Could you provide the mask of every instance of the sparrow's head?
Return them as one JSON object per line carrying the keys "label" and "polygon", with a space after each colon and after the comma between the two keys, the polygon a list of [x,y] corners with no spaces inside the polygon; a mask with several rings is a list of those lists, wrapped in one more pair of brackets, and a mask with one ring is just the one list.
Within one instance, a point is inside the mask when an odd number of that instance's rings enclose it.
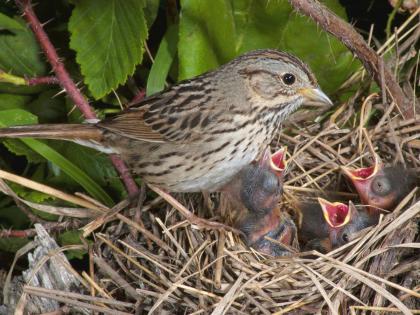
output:
{"label": "sparrow's head", "polygon": [[255,50],[238,57],[227,65],[226,70],[239,74],[239,80],[244,84],[247,95],[255,111],[269,111],[274,112],[278,115],[285,117],[295,110],[306,101],[317,102],[328,106],[333,105],[331,101],[321,90],[314,75],[307,65],[298,58],[290,54],[274,50]]}

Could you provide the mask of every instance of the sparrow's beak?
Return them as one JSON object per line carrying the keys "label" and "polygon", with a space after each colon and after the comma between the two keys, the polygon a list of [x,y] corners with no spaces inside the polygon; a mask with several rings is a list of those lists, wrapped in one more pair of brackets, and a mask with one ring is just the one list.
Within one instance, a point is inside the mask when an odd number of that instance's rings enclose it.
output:
{"label": "sparrow's beak", "polygon": [[331,100],[329,98],[323,91],[318,88],[304,88],[299,90],[299,93],[303,96],[309,101],[311,101],[326,104],[324,105],[332,106],[333,104]]}
{"label": "sparrow's beak", "polygon": [[331,228],[338,228],[348,224],[351,218],[351,211],[349,207],[343,203],[337,202],[332,203],[322,198],[318,198],[318,201],[321,206],[325,220]]}

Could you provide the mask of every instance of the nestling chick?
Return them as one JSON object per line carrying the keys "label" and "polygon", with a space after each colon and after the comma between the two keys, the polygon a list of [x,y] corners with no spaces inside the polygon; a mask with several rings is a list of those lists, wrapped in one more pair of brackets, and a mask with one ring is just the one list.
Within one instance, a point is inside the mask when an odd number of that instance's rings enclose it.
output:
{"label": "nestling chick", "polygon": [[[250,165],[241,171],[238,175],[227,187],[228,195],[232,197],[236,202],[236,207],[241,209],[236,225],[244,234],[246,243],[258,251],[274,256],[282,256],[290,253],[286,248],[294,243],[296,239],[296,228],[293,222],[286,213],[282,213],[277,206],[280,200],[282,193],[283,172],[286,165],[284,159],[285,153],[285,149],[281,149],[273,154],[267,149],[259,161]],[[266,237],[276,240],[276,242],[269,241]],[[281,243],[287,245],[282,247]]]}
{"label": "nestling chick", "polygon": [[346,167],[342,167],[343,172],[350,180],[356,189],[363,204],[368,206],[368,212],[377,219],[381,210],[393,210],[398,204],[416,185],[416,174],[404,168],[402,164],[398,164],[394,166],[389,166],[385,167],[379,156],[375,154],[375,165],[368,167],[355,169],[351,169]]}
{"label": "nestling chick", "polygon": [[299,229],[299,240],[304,244],[306,244],[305,248],[310,249],[315,249],[324,248],[324,252],[343,245],[351,240],[353,235],[359,231],[376,223],[365,210],[358,210],[350,200],[349,205],[338,202],[332,203],[322,198],[318,198],[318,203],[302,203],[299,209],[302,215],[302,222]]}

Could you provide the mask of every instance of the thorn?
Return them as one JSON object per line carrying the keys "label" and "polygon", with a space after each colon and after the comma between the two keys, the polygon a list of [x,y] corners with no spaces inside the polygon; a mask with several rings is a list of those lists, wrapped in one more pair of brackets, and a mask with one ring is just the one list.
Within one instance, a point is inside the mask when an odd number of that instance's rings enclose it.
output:
{"label": "thorn", "polygon": [[56,94],[51,97],[54,98],[62,94],[66,93],[66,89],[63,89],[57,93]]}
{"label": "thorn", "polygon": [[70,110],[67,115],[68,116],[70,116],[75,109],[76,109],[76,105],[74,105]]}
{"label": "thorn", "polygon": [[44,26],[45,26],[49,23],[55,19],[56,18],[52,18],[43,23],[41,23],[41,27],[44,28]]}

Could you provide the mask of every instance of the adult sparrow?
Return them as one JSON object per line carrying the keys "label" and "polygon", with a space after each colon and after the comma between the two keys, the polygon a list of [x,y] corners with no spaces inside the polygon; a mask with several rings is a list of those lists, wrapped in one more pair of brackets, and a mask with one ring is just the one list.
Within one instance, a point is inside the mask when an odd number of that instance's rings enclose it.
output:
{"label": "adult sparrow", "polygon": [[330,105],[331,101],[320,89],[314,76],[306,64],[297,58],[287,53],[274,50],[259,50],[246,53],[215,70],[176,84],[164,91],[146,98],[136,105],[111,118],[101,121],[82,124],[64,124],[25,126],[0,129],[0,137],[27,137],[69,140],[108,153],[118,153],[133,172],[141,176],[143,180],[168,191],[179,192],[217,191],[228,182],[244,167],[252,162],[272,140],[281,123],[307,100],[315,101]]}

